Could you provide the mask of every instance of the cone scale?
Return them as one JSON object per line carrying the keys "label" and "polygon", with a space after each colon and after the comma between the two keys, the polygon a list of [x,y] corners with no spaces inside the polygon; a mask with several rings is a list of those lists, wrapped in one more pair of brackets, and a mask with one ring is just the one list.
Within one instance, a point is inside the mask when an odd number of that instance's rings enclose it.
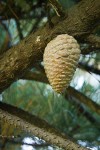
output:
{"label": "cone scale", "polygon": [[43,58],[44,66],[45,71],[50,84],[54,90],[55,91],[58,93],[62,93],[69,85],[76,69],[77,67],[78,62],[80,55],[80,49],[79,45],[75,39],[71,36],[67,34],[61,34],[63,35],[59,35],[54,39],[48,43],[45,49]]}

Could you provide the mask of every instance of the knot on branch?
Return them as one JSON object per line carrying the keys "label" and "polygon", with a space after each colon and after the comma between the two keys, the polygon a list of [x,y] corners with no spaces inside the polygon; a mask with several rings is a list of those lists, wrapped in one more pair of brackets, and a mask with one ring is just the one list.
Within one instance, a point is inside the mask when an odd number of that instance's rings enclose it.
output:
{"label": "knot on branch", "polygon": [[45,71],[49,81],[53,89],[58,93],[62,93],[68,86],[69,85],[75,71],[80,55],[80,49],[79,45],[75,39],[67,34],[61,34],[63,35],[59,35],[54,39],[48,43],[46,47],[44,52],[44,56],[43,58]]}

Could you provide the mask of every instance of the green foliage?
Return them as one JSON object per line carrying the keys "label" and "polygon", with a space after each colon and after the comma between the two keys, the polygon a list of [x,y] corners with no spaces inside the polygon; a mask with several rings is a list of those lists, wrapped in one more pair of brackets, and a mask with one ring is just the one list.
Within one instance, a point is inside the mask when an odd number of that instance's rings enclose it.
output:
{"label": "green foliage", "polygon": [[24,11],[27,12],[30,10],[30,5],[24,0],[14,0],[16,5],[20,7],[22,9],[23,13]]}
{"label": "green foliage", "polygon": [[99,136],[99,132],[100,128],[99,129],[99,124],[96,124],[92,123],[89,121],[87,119],[84,115],[84,113],[80,114],[82,113],[79,114],[79,109],[75,103],[70,99],[70,101],[66,100],[60,95],[58,95],[52,91],[49,85],[47,85],[32,81],[24,81],[20,80],[20,81],[15,83],[8,89],[3,93],[3,101],[11,104],[21,108],[33,114],[34,114],[47,121],[52,125],[62,132],[63,132],[77,140],[81,140],[85,141],[86,140],[91,142],[92,141],[95,139],[95,141],[98,141]]}

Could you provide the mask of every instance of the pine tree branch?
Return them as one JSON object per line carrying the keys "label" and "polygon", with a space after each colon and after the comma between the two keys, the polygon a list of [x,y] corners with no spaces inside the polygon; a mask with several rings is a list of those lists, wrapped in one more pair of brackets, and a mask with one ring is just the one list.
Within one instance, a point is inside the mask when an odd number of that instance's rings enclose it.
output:
{"label": "pine tree branch", "polygon": [[32,115],[27,112],[16,107],[12,106],[11,105],[0,102],[0,121],[2,121],[6,122],[11,125],[15,126],[15,127],[20,129],[26,132],[28,132],[35,135],[36,136],[43,139],[47,142],[51,144],[56,145],[60,147],[65,149],[66,150],[87,150],[87,148],[84,148],[77,144],[76,144],[73,142],[66,136],[62,134],[58,131],[56,130],[46,122],[33,115]]}
{"label": "pine tree branch", "polygon": [[79,101],[89,108],[95,112],[100,115],[100,105],[97,104],[86,96],[80,92],[76,90],[70,86],[69,87],[67,90],[67,92],[71,95],[72,95]]}
{"label": "pine tree branch", "polygon": [[[67,93],[71,95],[77,99],[78,103],[82,103],[83,104],[87,107],[91,109],[93,111],[100,115],[100,105],[99,105],[94,102],[92,101],[94,100],[92,100],[80,92],[74,89],[73,87],[69,86],[67,90],[66,89],[66,94]],[[47,78],[45,74],[29,72],[25,74],[26,75],[22,77],[22,79],[31,80],[39,81],[40,82],[49,83]],[[66,96],[66,95],[65,93],[65,98]]]}
{"label": "pine tree branch", "polygon": [[[29,68],[32,68],[33,64],[42,60],[44,50],[48,42],[55,37],[60,34],[68,33],[78,39],[82,39],[86,38],[88,34],[92,31],[95,26],[100,19],[100,1],[96,0],[86,0],[88,1],[83,0],[82,1],[77,4],[77,5],[70,9],[68,17],[66,17],[63,19],[62,20],[56,16],[52,20],[54,27],[53,29],[50,29],[47,24],[44,28],[40,29],[36,32],[27,37],[23,40],[17,45],[8,50],[8,51],[1,56],[0,57],[0,92],[4,91],[5,89],[11,85],[11,83],[12,83],[22,76]],[[91,25],[92,23],[92,27]]]}

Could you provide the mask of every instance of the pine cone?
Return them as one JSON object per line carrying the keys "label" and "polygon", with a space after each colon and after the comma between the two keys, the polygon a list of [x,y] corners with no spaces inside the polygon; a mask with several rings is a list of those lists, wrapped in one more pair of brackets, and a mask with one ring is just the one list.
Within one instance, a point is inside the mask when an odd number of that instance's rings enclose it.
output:
{"label": "pine cone", "polygon": [[62,93],[69,85],[75,71],[80,55],[80,49],[79,45],[75,39],[67,34],[61,34],[63,35],[59,35],[54,39],[48,43],[45,49],[43,58],[44,64],[44,68],[49,81],[53,89],[58,93]]}

